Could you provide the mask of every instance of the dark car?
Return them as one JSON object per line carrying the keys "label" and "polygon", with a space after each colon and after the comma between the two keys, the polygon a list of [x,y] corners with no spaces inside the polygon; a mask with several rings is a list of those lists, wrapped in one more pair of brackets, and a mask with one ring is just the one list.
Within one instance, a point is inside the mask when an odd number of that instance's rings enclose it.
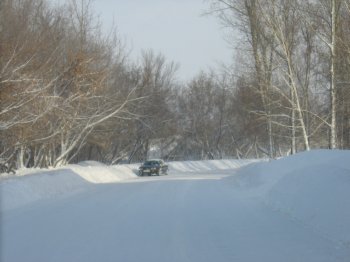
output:
{"label": "dark car", "polygon": [[142,176],[147,175],[149,176],[153,174],[158,175],[167,175],[168,169],[168,165],[166,165],[164,161],[160,159],[155,159],[157,160],[148,160],[146,161],[140,166],[139,171],[139,175]]}

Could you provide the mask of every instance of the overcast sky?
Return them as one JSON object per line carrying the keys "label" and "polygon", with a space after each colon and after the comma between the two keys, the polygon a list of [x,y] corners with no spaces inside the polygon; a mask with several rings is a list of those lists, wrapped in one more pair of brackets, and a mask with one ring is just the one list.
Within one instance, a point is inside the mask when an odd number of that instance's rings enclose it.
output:
{"label": "overcast sky", "polygon": [[223,32],[216,18],[209,16],[200,15],[208,8],[208,4],[200,0],[94,0],[94,8],[96,13],[100,15],[101,20],[107,29],[114,22],[116,24],[119,34],[128,44],[132,46],[132,57],[136,58],[142,49],[152,49],[165,55],[168,60],[180,63],[178,75],[180,80],[188,80],[196,74],[202,69],[206,70],[210,67],[215,67],[222,62],[229,63],[231,59],[231,52],[228,47],[228,45],[223,39]]}

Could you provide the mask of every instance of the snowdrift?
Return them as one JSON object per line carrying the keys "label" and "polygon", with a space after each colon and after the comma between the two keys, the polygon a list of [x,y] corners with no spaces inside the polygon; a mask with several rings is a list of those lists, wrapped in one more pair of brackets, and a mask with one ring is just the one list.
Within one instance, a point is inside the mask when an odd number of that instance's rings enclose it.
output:
{"label": "snowdrift", "polygon": [[[38,170],[20,170],[16,176],[10,175],[3,175],[0,179],[1,211],[20,207],[33,202],[50,198],[65,197],[88,190],[91,190],[94,185],[105,183],[114,183],[131,179],[138,179],[137,175],[139,164],[107,166],[101,163],[93,161],[85,161],[78,164],[56,169]],[[172,173],[223,170],[241,167],[257,160],[210,160],[208,161],[169,162],[169,167]]]}
{"label": "snowdrift", "polygon": [[196,161],[174,162],[169,162],[168,164],[171,171],[179,173],[180,172],[202,172],[209,171],[222,170],[235,169],[243,167],[253,163],[260,162],[261,160],[248,159],[244,159],[238,160],[228,159],[230,160],[216,160]]}
{"label": "snowdrift", "polygon": [[[236,191],[239,196],[258,199],[275,212],[280,212],[304,226],[312,229],[326,238],[344,246],[350,247],[350,151],[331,150],[317,150],[303,153],[268,162],[259,162],[252,160],[224,160],[173,162],[168,163],[172,174],[185,174],[189,172],[198,172],[198,175],[208,172],[215,174],[215,170],[232,170],[233,175],[228,177],[223,182],[232,184],[232,190]],[[88,161],[75,165],[70,165],[64,168],[48,170],[25,170],[20,172],[19,176],[10,176],[0,177],[1,211],[22,207],[30,203],[39,202],[51,198],[65,197],[92,189],[98,184],[141,179],[136,176],[139,164],[128,165],[106,166],[98,162]]]}
{"label": "snowdrift", "polygon": [[0,182],[1,204],[1,211],[16,208],[40,200],[44,200],[49,198],[64,197],[91,189],[94,184],[109,183],[113,183],[130,179],[136,178],[133,168],[136,168],[132,165],[122,166],[114,166],[110,167],[94,161],[87,161],[76,165],[72,165],[62,168],[42,170],[20,170],[16,176],[3,176]]}
{"label": "snowdrift", "polygon": [[262,199],[266,205],[279,212],[282,212],[294,219],[318,232],[327,238],[343,245],[350,246],[350,151],[341,151],[317,150],[315,151],[300,153],[296,155],[273,161],[264,163],[258,163],[241,169],[235,182],[247,193]]}

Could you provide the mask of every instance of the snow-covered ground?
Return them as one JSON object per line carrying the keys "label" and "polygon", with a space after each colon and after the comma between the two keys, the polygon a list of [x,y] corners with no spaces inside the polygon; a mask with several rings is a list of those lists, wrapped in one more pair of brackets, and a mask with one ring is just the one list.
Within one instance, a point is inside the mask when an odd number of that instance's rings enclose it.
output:
{"label": "snow-covered ground", "polygon": [[234,182],[247,194],[251,193],[262,198],[265,204],[287,215],[303,224],[304,226],[309,227],[321,234],[327,238],[350,248],[350,151],[338,151],[316,150],[318,151],[305,152],[276,161],[268,163],[261,163],[243,168],[238,176],[234,178]]}
{"label": "snow-covered ground", "polygon": [[275,161],[229,160],[178,162],[169,163],[171,172],[168,176],[152,177],[136,177],[138,165],[107,166],[90,161],[54,170],[41,170],[21,171],[20,176],[0,176],[1,204],[0,261],[31,261],[35,262],[68,261],[220,261],[256,262],[305,261],[350,261],[350,152],[321,150],[302,153]]}
{"label": "snow-covered ground", "polygon": [[[103,184],[134,180],[138,178],[137,174],[140,164],[121,165],[107,166],[101,163],[93,161],[86,161],[75,165],[71,165],[62,168],[42,170],[38,169],[26,169],[18,171],[16,176],[4,174],[0,178],[1,208],[3,211],[19,207],[37,201],[55,198],[69,197],[73,194],[81,193],[92,189],[95,184]],[[211,160],[209,161],[200,161],[172,162],[168,163],[171,174],[187,173],[235,169],[258,161],[255,160]]]}

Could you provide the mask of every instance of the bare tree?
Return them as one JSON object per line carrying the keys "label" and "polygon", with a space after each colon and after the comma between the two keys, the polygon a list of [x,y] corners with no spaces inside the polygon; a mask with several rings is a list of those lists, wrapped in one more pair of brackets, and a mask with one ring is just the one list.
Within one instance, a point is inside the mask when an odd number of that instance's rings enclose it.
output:
{"label": "bare tree", "polygon": [[56,166],[67,163],[78,154],[95,128],[112,118],[131,118],[132,114],[127,110],[127,105],[141,98],[134,95],[137,84],[129,82],[128,88],[117,86],[111,88],[113,69],[114,64],[124,64],[121,45],[114,34],[110,37],[104,37],[101,32],[99,23],[94,20],[90,12],[90,1],[72,1],[71,5],[55,8],[48,7],[43,0],[6,0],[1,7],[1,45],[2,55],[0,60],[1,124],[1,134],[4,138],[1,147],[1,154],[8,158],[17,157],[17,167],[32,165],[43,166],[52,165]]}
{"label": "bare tree", "polygon": [[328,74],[329,82],[329,102],[330,119],[327,123],[330,129],[329,147],[333,149],[337,148],[337,85],[336,76],[337,78],[336,66],[337,56],[336,52],[338,41],[337,33],[340,25],[340,11],[343,5],[344,0],[322,0],[316,3],[310,2],[307,9],[306,7],[304,19],[314,28],[316,35],[328,50],[329,56],[328,64],[329,64]]}
{"label": "bare tree", "polygon": [[172,130],[174,129],[174,116],[170,108],[173,96],[173,89],[175,81],[175,76],[178,66],[173,62],[167,62],[164,56],[160,54],[155,54],[152,50],[142,51],[141,63],[138,67],[137,71],[139,82],[139,87],[136,92],[138,96],[143,96],[147,98],[134,105],[136,114],[137,112],[138,117],[135,123],[134,136],[134,147],[129,157],[129,161],[131,161],[135,158],[141,160],[148,159],[150,149],[154,141],[158,141],[160,143],[169,136],[171,137]]}
{"label": "bare tree", "polygon": [[299,91],[301,88],[297,86],[296,67],[293,60],[294,56],[294,50],[298,40],[300,32],[300,23],[298,23],[300,17],[298,14],[298,1],[287,1],[289,2],[281,1],[272,1],[271,5],[265,4],[259,6],[260,14],[262,15],[264,22],[271,32],[271,37],[273,37],[276,43],[275,50],[277,54],[282,60],[278,68],[282,69],[282,76],[284,79],[290,90],[290,96],[288,99],[291,105],[291,113],[292,145],[292,153],[296,152],[295,136],[296,132],[295,128],[295,115],[297,112],[299,125],[301,130],[306,151],[310,149],[309,142],[309,135],[307,131],[304,119],[304,114],[305,110],[302,106],[299,96]]}
{"label": "bare tree", "polygon": [[266,128],[268,136],[268,151],[271,158],[274,156],[273,133],[272,121],[271,102],[268,95],[271,89],[272,82],[273,49],[274,44],[267,31],[265,30],[263,22],[259,13],[259,1],[255,0],[242,0],[238,1],[228,0],[230,1],[214,0],[211,7],[213,13],[218,15],[220,19],[225,25],[234,29],[239,28],[241,33],[245,36],[250,47],[250,51],[254,61],[254,66],[257,82],[257,90],[262,101],[264,114],[266,119]]}

